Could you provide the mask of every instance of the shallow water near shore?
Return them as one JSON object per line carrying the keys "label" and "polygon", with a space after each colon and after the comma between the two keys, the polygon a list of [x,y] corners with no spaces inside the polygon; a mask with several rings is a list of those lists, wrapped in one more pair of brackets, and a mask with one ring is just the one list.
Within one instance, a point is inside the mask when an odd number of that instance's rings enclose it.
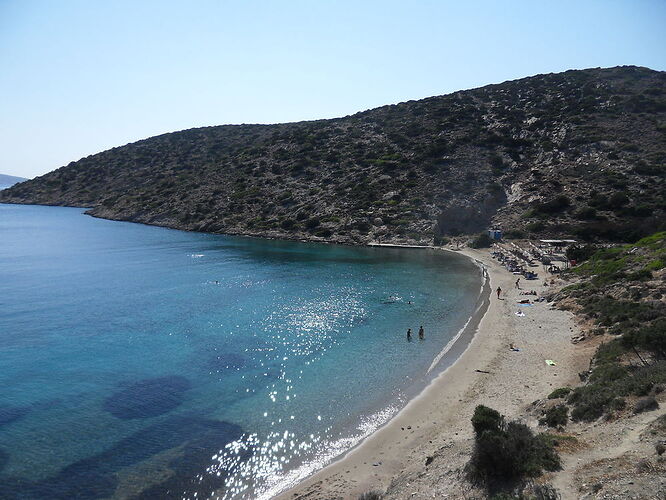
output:
{"label": "shallow water near shore", "polygon": [[[0,205],[0,399],[0,498],[195,498],[264,498],[330,460],[387,421],[432,375],[431,364],[474,312],[482,283],[480,270],[466,258],[437,251],[350,247],[207,235],[91,218],[74,208]],[[427,339],[419,342],[416,332],[422,323]],[[404,336],[408,327],[415,333],[411,343]]]}

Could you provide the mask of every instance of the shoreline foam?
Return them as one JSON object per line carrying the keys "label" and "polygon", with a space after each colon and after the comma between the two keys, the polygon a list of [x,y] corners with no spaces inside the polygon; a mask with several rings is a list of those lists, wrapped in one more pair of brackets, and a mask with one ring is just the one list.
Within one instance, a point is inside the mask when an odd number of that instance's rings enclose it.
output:
{"label": "shoreline foam", "polygon": [[[410,393],[405,394],[408,399],[399,405],[382,406],[372,417],[380,417],[380,424],[370,429],[363,430],[363,422],[355,428],[355,435],[344,438],[340,441],[349,443],[312,462],[307,462],[292,470],[283,478],[266,491],[257,496],[257,500],[266,500],[272,498],[279,498],[281,494],[291,490],[328,467],[342,460],[352,451],[360,446],[375,433],[387,425],[405,409],[414,399],[419,397],[427,387],[433,383],[446,369],[456,362],[459,357],[469,346],[473,338],[479,323],[489,305],[490,283],[486,267],[483,263],[475,259],[471,259],[480,270],[481,284],[472,314],[456,333],[437,354],[429,367],[423,375],[419,388]],[[377,246],[402,249],[407,248],[433,250],[443,250],[435,247],[382,244]],[[460,253],[451,251],[454,254]],[[377,421],[373,418],[369,420]]]}

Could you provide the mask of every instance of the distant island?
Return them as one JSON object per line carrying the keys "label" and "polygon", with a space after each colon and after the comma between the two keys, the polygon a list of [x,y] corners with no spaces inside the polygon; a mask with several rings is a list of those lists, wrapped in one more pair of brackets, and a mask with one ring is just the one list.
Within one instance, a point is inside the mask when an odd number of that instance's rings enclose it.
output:
{"label": "distant island", "polygon": [[490,227],[502,229],[507,237],[571,237],[593,241],[633,241],[665,228],[666,214],[664,180],[666,153],[666,73],[632,66],[579,70],[542,75],[364,111],[343,118],[274,125],[228,125],[193,129],[161,135],[92,155],[0,193],[0,202],[91,207],[90,215],[197,231],[356,244],[376,241],[413,244],[436,243],[456,235],[477,233]]}
{"label": "distant island", "polygon": [[0,174],[0,190],[8,188],[18,183],[28,180],[28,179],[21,177],[14,176],[2,174]]}

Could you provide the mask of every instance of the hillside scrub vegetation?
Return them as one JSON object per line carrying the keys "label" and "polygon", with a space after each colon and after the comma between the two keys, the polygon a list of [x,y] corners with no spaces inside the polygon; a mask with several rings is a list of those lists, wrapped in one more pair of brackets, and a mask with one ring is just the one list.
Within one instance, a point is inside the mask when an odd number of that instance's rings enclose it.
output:
{"label": "hillside scrub vegetation", "polygon": [[0,192],[0,202],[90,207],[90,215],[198,231],[361,244],[372,241],[422,243],[441,242],[452,236],[477,234],[492,225],[511,235],[573,237],[588,242],[631,242],[666,227],[666,167],[666,73],[629,66],[546,74],[369,110],[342,118],[273,125],[228,125],[190,129],[153,137],[82,158],[45,175]]}
{"label": "hillside scrub vegetation", "polygon": [[607,334],[610,339],[598,348],[584,384],[570,391],[556,390],[552,397],[566,397],[566,403],[572,408],[571,417],[573,421],[592,421],[603,416],[611,418],[630,408],[633,400],[635,413],[655,409],[654,395],[666,390],[666,296],[664,263],[666,259],[666,232],[659,232],[628,245],[600,249],[570,272],[582,278],[579,282],[562,290],[559,300],[573,298],[579,311],[596,325],[591,334]]}

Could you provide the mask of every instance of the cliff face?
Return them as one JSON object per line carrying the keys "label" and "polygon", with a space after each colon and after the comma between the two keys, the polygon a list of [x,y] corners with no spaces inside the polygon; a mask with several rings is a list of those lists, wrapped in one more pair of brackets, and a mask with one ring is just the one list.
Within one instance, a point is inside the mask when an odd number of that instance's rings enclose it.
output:
{"label": "cliff face", "polygon": [[84,206],[95,216],[199,231],[359,243],[370,241],[432,242],[433,237],[476,232],[494,224],[513,234],[628,240],[663,228],[666,208],[664,183],[666,152],[666,73],[635,67],[617,67],[543,75],[370,110],[339,119],[272,125],[246,125],[207,127],[161,135],[89,156],[45,175],[0,192],[0,202]]}

